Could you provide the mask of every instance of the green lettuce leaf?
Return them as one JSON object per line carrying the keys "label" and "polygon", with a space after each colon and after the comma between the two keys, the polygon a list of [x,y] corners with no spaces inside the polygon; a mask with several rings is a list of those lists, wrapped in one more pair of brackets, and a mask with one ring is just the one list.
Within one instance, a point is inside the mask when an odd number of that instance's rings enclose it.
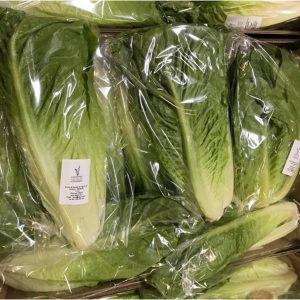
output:
{"label": "green lettuce leaf", "polygon": [[0,218],[0,253],[2,257],[6,254],[16,250],[21,247],[29,247],[33,243],[32,222],[36,219],[38,212],[42,212],[39,199],[27,180],[14,145],[11,134],[4,116],[2,112],[0,112],[0,126],[1,130],[0,137]]}
{"label": "green lettuce leaf", "polygon": [[[16,249],[22,247],[30,246],[33,242],[31,223],[35,218],[38,212],[41,212],[40,202],[38,196],[27,181],[25,172],[20,160],[13,141],[13,137],[8,124],[7,119],[3,111],[3,107],[1,105],[0,118],[0,126],[1,130],[0,137],[0,252],[2,257],[7,254]],[[13,32],[15,26],[9,22],[5,26],[1,26],[0,31],[0,36],[3,36],[4,32]],[[0,101],[3,101],[5,84],[6,78],[0,78]],[[2,48],[6,41],[0,39],[0,56],[2,53]],[[4,12],[0,12],[0,21],[5,16]],[[15,21],[18,21],[18,16],[15,16]],[[2,67],[4,74],[7,70]]]}
{"label": "green lettuce leaf", "polygon": [[[151,177],[147,152],[143,151],[147,146],[147,140],[145,137],[145,131],[134,126],[134,117],[135,111],[129,109],[135,103],[130,103],[126,88],[121,84],[118,83],[122,81],[122,74],[119,73],[105,56],[102,55],[97,57],[95,68],[97,75],[95,79],[97,90],[100,96],[99,100],[109,107],[109,113],[107,117],[111,120],[110,123],[114,125],[110,130],[117,133],[113,140],[114,144],[109,153],[116,151],[122,152],[123,158],[122,164],[124,173],[120,176],[127,177],[127,193],[133,192],[143,194],[147,191],[151,191],[155,190],[155,186],[151,180]],[[102,47],[105,47],[106,42],[102,42]],[[119,185],[122,180],[118,178]],[[124,163],[126,167],[124,170]]]}

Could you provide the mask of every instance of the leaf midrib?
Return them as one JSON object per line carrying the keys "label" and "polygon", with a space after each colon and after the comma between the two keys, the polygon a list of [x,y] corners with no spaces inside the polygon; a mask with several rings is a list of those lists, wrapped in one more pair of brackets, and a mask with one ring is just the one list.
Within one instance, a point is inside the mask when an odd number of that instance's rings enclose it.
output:
{"label": "leaf midrib", "polygon": [[[41,137],[34,134],[37,129],[34,128],[30,126],[35,120],[34,116],[28,117],[32,115],[28,110],[24,101],[26,93],[23,89],[18,70],[16,44],[18,36],[18,29],[12,37],[9,46],[9,51],[11,59],[10,69],[11,69],[17,101],[18,114],[21,121],[22,129],[17,129],[23,131],[23,140],[26,136],[27,143],[29,147],[30,159],[34,160],[34,169],[42,180],[44,185],[43,189],[46,189],[47,193],[52,199],[56,199],[55,204],[47,199],[50,197],[46,197],[45,193],[42,193],[42,195],[48,211],[50,207],[50,215],[54,216],[54,213],[57,210],[61,213],[63,213],[57,201],[58,195],[54,193],[59,190],[57,182],[53,179],[57,177],[54,167],[45,160],[45,156],[47,156],[48,152],[46,148],[39,146],[44,143],[38,143]],[[70,227],[67,231],[72,228],[68,222],[62,222],[62,219],[56,215],[55,218],[65,226]],[[38,185],[34,184],[40,193],[41,191]],[[35,177],[31,173],[29,177]],[[55,187],[55,190],[48,187]],[[30,162],[31,166],[33,162]],[[51,209],[55,211],[51,212]],[[36,123],[36,128],[38,128]]]}
{"label": "leaf midrib", "polygon": [[[188,172],[187,176],[188,176],[192,179],[190,183],[193,191],[193,197],[197,202],[200,209],[203,213],[202,204],[203,203],[199,203],[199,192],[201,192],[206,195],[210,194],[209,193],[209,189],[206,187],[210,184],[205,180],[205,176],[202,176],[202,173],[200,176],[197,175],[201,172],[195,164],[198,165],[197,160],[195,155],[193,155],[195,149],[194,144],[191,140],[192,136],[193,137],[191,129],[187,120],[184,113],[184,108],[181,102],[181,100],[176,93],[176,89],[172,80],[169,76],[166,76],[169,85],[174,98],[175,99],[174,104],[178,118],[180,126],[181,137],[183,153],[185,160],[187,164]],[[199,191],[199,183],[197,185],[198,179],[200,183],[199,176],[203,180],[201,186],[202,191]]]}

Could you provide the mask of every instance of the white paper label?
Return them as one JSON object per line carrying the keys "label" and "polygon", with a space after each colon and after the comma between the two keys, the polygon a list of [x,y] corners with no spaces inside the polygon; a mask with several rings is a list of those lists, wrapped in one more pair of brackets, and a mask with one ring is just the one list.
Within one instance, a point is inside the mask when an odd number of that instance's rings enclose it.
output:
{"label": "white paper label", "polygon": [[88,203],[89,187],[90,165],[90,159],[63,159],[62,162],[59,200],[60,204],[67,205],[77,205],[84,204]]}
{"label": "white paper label", "polygon": [[262,19],[261,17],[253,16],[248,16],[232,15],[228,15],[226,21],[225,20],[225,25],[227,28],[234,29],[255,29],[260,28],[262,23]]}
{"label": "white paper label", "polygon": [[294,142],[288,158],[283,170],[282,174],[289,176],[293,176],[297,170],[299,166],[300,162],[300,142],[299,140],[295,140]]}

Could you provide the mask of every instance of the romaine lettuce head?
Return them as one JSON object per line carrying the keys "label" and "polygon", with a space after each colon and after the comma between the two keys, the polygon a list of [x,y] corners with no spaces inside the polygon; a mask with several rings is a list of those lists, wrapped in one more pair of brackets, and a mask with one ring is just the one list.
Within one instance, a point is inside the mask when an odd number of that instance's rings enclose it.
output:
{"label": "romaine lettuce head", "polygon": [[163,15],[166,21],[170,23],[178,22],[183,23],[188,23],[205,24],[209,26],[224,25],[230,28],[241,29],[246,29],[270,27],[270,26],[275,27],[281,26],[282,23],[289,22],[300,17],[300,1],[284,1],[280,0],[276,1],[265,0],[261,1],[229,1],[225,0],[223,1],[158,1],[158,4]]}
{"label": "romaine lettuce head", "polygon": [[[233,197],[233,163],[227,99],[229,87],[227,81],[227,57],[225,51],[228,40],[232,35],[205,27],[195,26],[165,26],[127,34],[110,41],[105,53],[110,60],[123,74],[124,93],[127,93],[126,101],[129,114],[128,120],[132,121],[137,133],[139,129],[145,132],[142,136],[148,138],[147,142],[136,143],[137,138],[129,138],[128,142],[131,148],[139,148],[142,155],[148,155],[148,165],[136,155],[131,160],[133,165],[147,166],[160,189],[167,195],[172,188],[176,191],[175,195],[183,198],[186,206],[194,212],[202,213],[209,220],[217,220],[221,218],[224,210],[230,203]],[[127,123],[126,127],[130,137],[134,134],[131,127]],[[121,96],[119,106],[123,105]]]}
{"label": "romaine lettuce head", "polygon": [[[232,82],[231,114],[233,137],[233,147],[235,170],[235,199],[250,207],[255,206],[262,207],[281,200],[288,194],[297,176],[299,169],[298,165],[293,166],[293,171],[289,175],[282,174],[295,140],[300,140],[300,114],[298,108],[300,104],[300,90],[298,82],[300,82],[300,70],[293,55],[286,50],[271,45],[262,47],[254,42],[243,37],[243,46],[237,47],[238,53],[231,72]],[[239,46],[240,39],[236,41]]]}
{"label": "romaine lettuce head", "polygon": [[277,258],[264,258],[238,267],[225,281],[212,288],[207,290],[200,298],[207,299],[236,299],[257,298],[260,294],[260,297],[276,299],[283,294],[287,293],[291,286],[297,279],[297,275],[291,266],[282,260]]}
{"label": "romaine lettuce head", "polygon": [[[160,197],[137,199],[132,204],[128,199],[124,200],[126,204],[122,209],[121,215],[127,214],[128,210],[126,206],[131,207],[132,221],[128,229],[128,244],[124,245],[120,240],[111,247],[99,249],[97,246],[86,251],[81,251],[67,247],[62,244],[55,245],[51,242],[45,245],[39,244],[34,248],[12,254],[6,259],[0,262],[0,270],[7,285],[21,290],[41,292],[66,290],[81,286],[93,286],[99,282],[120,279],[129,279],[142,273],[157,263],[177,246],[178,238],[178,228],[182,221],[189,222],[190,214],[182,205],[172,200]],[[97,243],[111,239],[111,227],[115,225],[115,219],[120,215],[118,211],[121,207],[110,201],[107,205],[106,219],[103,230]],[[121,225],[118,230],[124,230]]]}
{"label": "romaine lettuce head", "polygon": [[100,0],[96,1],[88,0],[80,1],[50,1],[0,1],[0,6],[22,11],[35,16],[60,18],[66,20],[81,20],[90,23],[94,23],[103,26],[133,26],[152,25],[163,22],[162,20],[158,10],[157,10],[155,1],[131,1],[127,2],[121,1]]}
{"label": "romaine lettuce head", "polygon": [[194,238],[181,243],[173,252],[164,259],[163,264],[152,273],[148,279],[149,283],[155,287],[165,298],[174,298],[193,297],[196,295],[200,295],[207,289],[215,285],[219,272],[223,271],[228,265],[247,251],[265,245],[286,235],[296,229],[298,224],[298,208],[296,204],[288,202],[282,202],[262,209],[251,212],[224,225],[213,228]]}
{"label": "romaine lettuce head", "polygon": [[[79,22],[71,22],[61,21],[51,18],[41,18],[29,16],[22,16],[12,11],[6,11],[0,14],[1,67],[0,75],[2,84],[1,92],[4,96],[3,102],[13,132],[24,162],[28,176],[41,197],[44,206],[49,212],[64,235],[72,245],[81,249],[86,249],[96,240],[102,228],[105,209],[105,170],[106,148],[106,127],[102,109],[98,105],[93,83],[94,74],[93,65],[93,57],[97,48],[97,37],[89,27]],[[62,205],[59,200],[61,168],[63,159],[90,159],[91,163],[88,197],[88,203],[76,205]],[[14,28],[10,33],[6,28]]]}
{"label": "romaine lettuce head", "polygon": [[[240,16],[259,17],[261,21],[261,24],[253,25],[260,27],[267,27],[272,26],[289,21],[300,16],[300,1],[266,1],[204,1],[196,2],[196,6],[198,6],[199,18],[199,22],[204,22],[210,25],[224,25],[228,16]],[[234,28],[242,28],[238,23],[233,25]]]}

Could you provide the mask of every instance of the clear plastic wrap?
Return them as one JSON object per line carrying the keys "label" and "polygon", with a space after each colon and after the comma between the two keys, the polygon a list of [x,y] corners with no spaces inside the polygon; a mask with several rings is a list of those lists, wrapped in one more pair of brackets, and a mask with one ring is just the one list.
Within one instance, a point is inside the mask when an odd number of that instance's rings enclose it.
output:
{"label": "clear plastic wrap", "polygon": [[[3,83],[4,106],[17,144],[22,156],[28,177],[40,196],[42,204],[51,215],[61,232],[71,245],[79,249],[84,250],[94,243],[102,229],[105,215],[105,179],[107,140],[106,132],[100,129],[105,125],[105,108],[99,107],[93,84],[93,69],[91,65],[97,46],[97,37],[89,28],[79,23],[61,23],[53,20],[28,17],[24,15],[18,20],[17,15],[2,13],[2,19],[7,25],[2,30],[6,30],[7,46],[2,47],[2,72],[5,72],[6,79]],[[13,29],[12,36],[7,32],[9,28]]]}
{"label": "clear plastic wrap", "polygon": [[[210,287],[202,294],[197,297],[199,299],[273,299],[284,298],[286,297],[290,299],[296,289],[296,283],[298,279],[295,269],[291,260],[287,257],[270,257],[268,258],[257,259],[247,263],[244,263],[226,270],[222,275],[222,278],[216,281],[214,286]],[[149,287],[139,290],[139,295],[141,299],[158,299],[162,298],[161,294],[153,288]]]}
{"label": "clear plastic wrap", "polygon": [[34,16],[49,17],[53,17],[71,20],[81,20],[86,22],[98,24],[98,25],[108,27],[118,26],[125,27],[133,27],[155,25],[163,22],[162,18],[156,6],[155,1],[132,1],[98,0],[94,1],[90,0],[70,0],[64,1],[56,0],[52,1],[44,0],[35,0],[31,1],[0,1],[0,6],[23,11]]}
{"label": "clear plastic wrap", "polygon": [[0,117],[1,139],[0,137],[1,145],[0,165],[1,173],[1,197],[0,208],[1,212],[0,221],[0,255],[2,258],[12,252],[16,251],[20,248],[25,247],[31,247],[33,242],[32,231],[35,219],[39,216],[43,214],[39,201],[37,201],[33,198],[33,194],[36,199],[36,195],[30,185],[26,178],[13,142],[11,134],[8,129],[4,114],[2,111]]}
{"label": "clear plastic wrap", "polygon": [[[236,200],[260,207],[279,201],[285,197],[291,189],[299,172],[299,165],[297,161],[297,151],[300,137],[299,108],[300,91],[298,85],[300,74],[298,64],[294,56],[286,50],[270,45],[261,46],[252,40],[243,38],[241,41],[238,37],[233,44],[236,52],[235,60],[231,69],[232,80],[231,109],[232,130],[234,139],[235,175],[235,194]],[[295,163],[291,157],[292,151],[295,156]]]}
{"label": "clear plastic wrap", "polygon": [[[109,281],[115,279],[131,278],[145,271],[170,252],[177,242],[174,227],[180,220],[183,208],[176,206],[173,211],[172,218],[178,216],[177,219],[168,220],[169,209],[163,209],[163,203],[164,199],[159,198],[141,201],[135,201],[136,205],[133,210],[132,225],[127,247],[121,243],[109,249],[97,250],[92,249],[85,252],[77,251],[69,248],[51,244],[46,247],[44,245],[39,249],[19,253],[11,256],[1,263],[4,268],[4,277],[8,285],[27,291],[36,291],[40,292],[49,291],[57,291],[67,289],[73,289],[79,286],[93,286],[100,282]],[[153,214],[155,207],[159,207],[160,211],[157,215]],[[16,265],[22,264],[21,270],[16,270]],[[160,218],[164,220],[164,225],[159,226]],[[110,223],[107,219],[106,224],[109,230]],[[154,217],[160,217],[157,222]],[[56,257],[55,262],[50,257]],[[97,242],[101,243],[101,239]]]}
{"label": "clear plastic wrap", "polygon": [[[1,138],[1,185],[3,192],[0,209],[0,249],[6,255],[1,255],[0,270],[4,284],[19,290],[61,297],[61,290],[76,296],[77,287],[96,287],[99,283],[143,278],[159,292],[160,297],[172,298],[205,297],[209,294],[226,296],[225,289],[244,273],[234,263],[248,251],[261,248],[289,234],[298,227],[298,206],[286,198],[299,171],[299,161],[287,169],[291,176],[282,174],[294,141],[299,139],[299,88],[296,84],[300,71],[291,54],[276,47],[262,46],[242,35],[198,25],[161,26],[133,31],[104,39],[100,34],[100,47],[95,28],[82,22],[32,16],[19,12],[6,10],[0,12],[0,66],[1,125],[3,134]],[[285,292],[295,280],[294,272],[285,264],[270,259],[282,272],[279,277],[289,275],[283,289],[275,290],[276,295]],[[12,211],[7,206],[6,195],[11,195],[16,203]],[[264,280],[272,271],[266,267]],[[87,184],[77,186],[77,182],[84,182],[89,177]],[[72,185],[66,184],[66,177],[71,179]],[[20,177],[22,184],[12,182]]]}
{"label": "clear plastic wrap", "polygon": [[232,29],[243,29],[241,30],[264,28],[270,28],[274,29],[279,28],[292,28],[296,29],[299,25],[300,9],[300,1],[294,0],[283,1],[279,0],[271,1],[267,0],[259,1],[213,1],[157,1],[166,21],[170,23],[195,23],[201,25],[215,26],[220,25]]}
{"label": "clear plastic wrap", "polygon": [[[197,295],[201,295],[214,286],[221,282],[231,269],[228,265],[248,250],[261,247],[287,234],[297,227],[297,207],[291,203],[281,203],[259,210],[247,214],[221,226],[210,230],[197,237],[188,240],[179,245],[175,251],[165,258],[163,265],[152,273],[148,279],[148,282],[159,290],[162,295],[167,298],[188,298]],[[284,215],[280,216],[279,211],[284,211]]]}

